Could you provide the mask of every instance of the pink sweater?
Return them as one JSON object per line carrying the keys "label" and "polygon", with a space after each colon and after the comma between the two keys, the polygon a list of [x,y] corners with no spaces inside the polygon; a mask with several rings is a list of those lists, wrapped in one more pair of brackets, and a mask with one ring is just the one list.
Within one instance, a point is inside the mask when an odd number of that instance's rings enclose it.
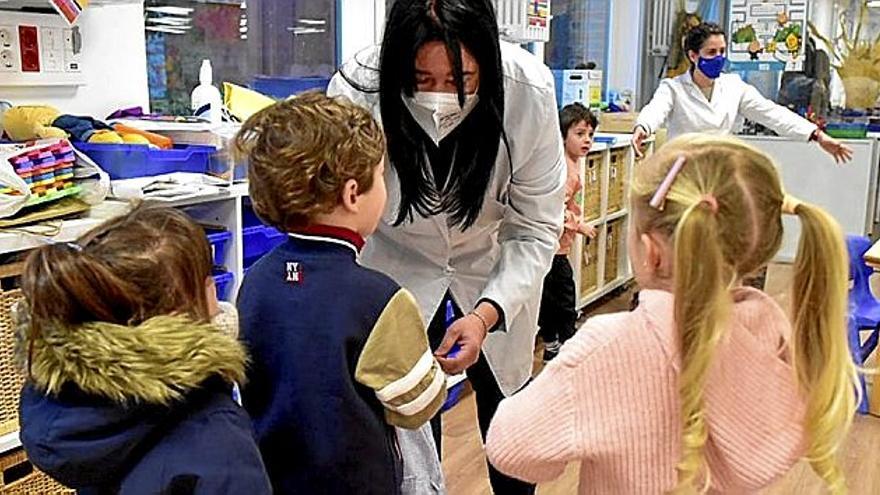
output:
{"label": "pink sweater", "polygon": [[[642,291],[638,310],[593,318],[563,347],[561,352],[527,388],[501,403],[488,434],[486,449],[490,461],[502,472],[534,483],[557,479],[569,462],[580,461],[580,494],[662,494],[676,485],[676,467],[680,454],[681,432],[677,380],[680,361],[673,321],[673,295],[663,291]],[[803,456],[805,445],[803,423],[804,405],[796,383],[788,347],[790,324],[780,307],[766,295],[753,289],[737,289],[729,330],[719,347],[707,383],[705,402],[710,435],[705,451],[711,474],[712,492],[751,493],[774,482]]]}

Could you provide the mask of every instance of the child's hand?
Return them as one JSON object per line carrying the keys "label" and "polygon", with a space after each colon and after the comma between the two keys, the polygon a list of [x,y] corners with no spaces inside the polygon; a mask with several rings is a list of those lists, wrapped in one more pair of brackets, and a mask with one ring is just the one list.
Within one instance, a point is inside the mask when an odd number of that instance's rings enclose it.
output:
{"label": "child's hand", "polygon": [[591,239],[595,239],[597,235],[597,230],[595,226],[588,225],[582,224],[580,229],[580,233],[586,236]]}

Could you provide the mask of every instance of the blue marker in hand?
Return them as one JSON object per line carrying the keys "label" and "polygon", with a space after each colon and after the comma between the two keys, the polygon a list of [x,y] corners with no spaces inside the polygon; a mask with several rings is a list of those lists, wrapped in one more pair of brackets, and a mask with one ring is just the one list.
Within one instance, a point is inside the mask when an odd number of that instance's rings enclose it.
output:
{"label": "blue marker in hand", "polygon": [[[453,304],[451,299],[447,299],[446,303],[445,324],[447,330],[452,324],[455,320],[455,313]],[[448,359],[453,358],[458,354],[462,347],[457,343],[455,343],[445,357]]]}

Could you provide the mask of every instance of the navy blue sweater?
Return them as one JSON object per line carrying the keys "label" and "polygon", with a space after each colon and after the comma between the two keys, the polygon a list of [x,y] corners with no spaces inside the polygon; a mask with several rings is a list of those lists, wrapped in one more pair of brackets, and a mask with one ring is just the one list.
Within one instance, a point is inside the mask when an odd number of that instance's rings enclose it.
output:
{"label": "navy blue sweater", "polygon": [[355,235],[330,229],[326,235],[297,235],[264,257],[250,269],[241,290],[238,303],[242,335],[253,359],[243,397],[245,407],[253,419],[257,440],[275,492],[279,494],[399,494],[401,466],[393,429],[386,420],[384,410],[375,390],[358,382],[355,373],[371,332],[391,299],[400,291],[400,287],[386,276],[360,266],[355,259],[363,241]]}

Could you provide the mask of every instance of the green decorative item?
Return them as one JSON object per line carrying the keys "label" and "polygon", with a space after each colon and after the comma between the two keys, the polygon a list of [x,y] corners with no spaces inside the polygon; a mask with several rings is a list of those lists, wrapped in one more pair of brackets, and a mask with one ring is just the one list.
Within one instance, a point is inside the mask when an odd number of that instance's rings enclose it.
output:
{"label": "green decorative item", "polygon": [[736,30],[732,37],[732,42],[737,43],[752,43],[753,41],[757,41],[757,36],[753,26],[750,24],[740,28]]}

